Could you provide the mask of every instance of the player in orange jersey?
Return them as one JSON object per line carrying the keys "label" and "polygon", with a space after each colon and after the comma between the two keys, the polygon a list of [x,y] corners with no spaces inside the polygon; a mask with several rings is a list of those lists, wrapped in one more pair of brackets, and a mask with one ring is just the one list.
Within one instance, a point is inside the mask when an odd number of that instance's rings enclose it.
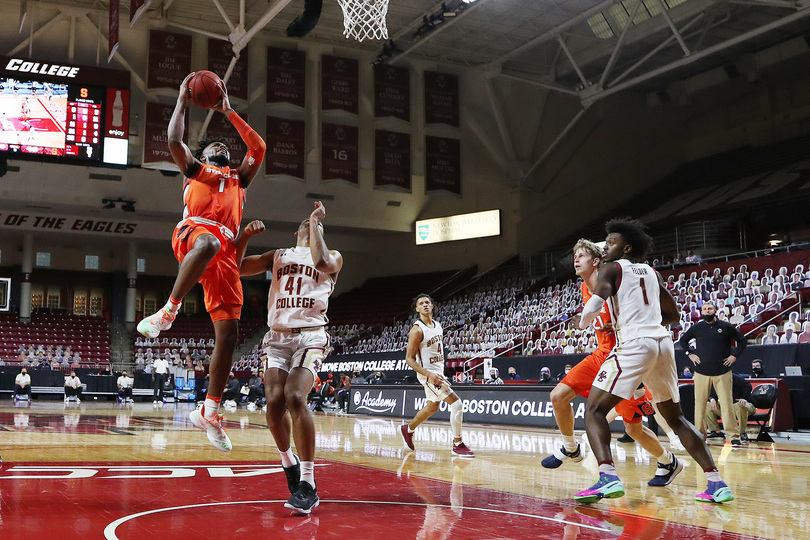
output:
{"label": "player in orange jersey", "polygon": [[[575,366],[552,391],[551,398],[557,423],[564,440],[563,446],[556,449],[552,455],[546,457],[541,463],[544,468],[557,468],[566,460],[577,462],[583,459],[582,451],[574,436],[574,413],[570,402],[577,395],[588,397],[592,385],[602,365],[616,344],[611,317],[606,305],[593,322],[597,332],[598,349]],[[616,408],[617,412],[623,419],[627,433],[652,455],[658,459],[659,469],[648,485],[655,486],[668,485],[681,471],[683,466],[671,453],[663,448],[654,433],[641,423],[642,416],[654,412],[642,389],[638,398],[620,403]],[[581,286],[583,304],[588,302],[592,295],[591,291],[598,281],[598,269],[602,255],[602,249],[594,243],[581,238],[573,247],[575,273],[583,279]]]}
{"label": "player in orange jersey", "polygon": [[198,281],[203,285],[206,308],[213,322],[215,333],[215,344],[210,365],[210,382],[203,407],[190,413],[190,419],[195,426],[205,431],[213,445],[224,452],[232,449],[231,442],[221,425],[222,414],[217,414],[221,397],[231,369],[232,357],[238,338],[238,326],[243,300],[235,242],[241,221],[245,199],[245,191],[258,173],[267,148],[260,136],[231,108],[227,93],[213,109],[225,115],[237,130],[249,150],[238,169],[229,168],[230,154],[224,142],[210,139],[200,141],[198,150],[193,154],[183,141],[185,110],[188,98],[188,82],[195,73],[191,73],[182,81],[176,106],[168,126],[169,148],[174,161],[185,176],[183,187],[184,208],[182,221],[177,225],[172,238],[172,246],[180,267],[169,300],[161,310],[138,323],[138,332],[153,339],[162,331],[170,328],[184,297]]}

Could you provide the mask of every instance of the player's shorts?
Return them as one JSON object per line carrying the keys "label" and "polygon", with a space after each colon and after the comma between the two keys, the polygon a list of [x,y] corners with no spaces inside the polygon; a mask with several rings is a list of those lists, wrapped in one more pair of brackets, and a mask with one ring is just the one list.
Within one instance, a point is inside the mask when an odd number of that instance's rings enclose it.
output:
{"label": "player's shorts", "polygon": [[192,247],[196,238],[203,234],[212,234],[220,241],[221,247],[219,252],[210,262],[205,272],[199,281],[203,287],[206,309],[214,322],[227,319],[240,319],[243,302],[243,293],[239,270],[236,260],[236,247],[234,242],[225,237],[217,227],[204,224],[197,224],[187,220],[176,226],[172,239],[172,246],[176,259],[181,263]]}
{"label": "player's shorts", "polygon": [[419,379],[423,386],[427,400],[433,402],[441,402],[454,393],[449,382],[442,375],[442,383],[437,386],[433,384],[429,384],[426,380],[422,381],[420,375]]}
{"label": "player's shorts", "polygon": [[650,401],[652,396],[648,389],[645,394],[637,398],[635,397],[621,401],[615,408],[617,413],[621,416],[624,422],[629,424],[640,423],[643,417],[653,415],[655,411]]}
{"label": "player's shorts", "polygon": [[577,395],[587,398],[594,381],[602,365],[610,354],[610,350],[598,349],[591,354],[572,367],[569,372],[560,382],[573,389]]}
{"label": "player's shorts", "polygon": [[593,383],[593,386],[625,399],[632,398],[636,389],[642,381],[652,394],[655,402],[671,401],[680,402],[674,354],[674,347],[671,337],[654,338],[642,337],[625,342],[616,346],[603,364]]}
{"label": "player's shorts", "polygon": [[272,329],[265,334],[262,344],[262,349],[265,356],[265,370],[276,368],[289,373],[292,369],[302,367],[309,370],[315,379],[329,350],[329,337],[324,327],[313,327],[304,329]]}

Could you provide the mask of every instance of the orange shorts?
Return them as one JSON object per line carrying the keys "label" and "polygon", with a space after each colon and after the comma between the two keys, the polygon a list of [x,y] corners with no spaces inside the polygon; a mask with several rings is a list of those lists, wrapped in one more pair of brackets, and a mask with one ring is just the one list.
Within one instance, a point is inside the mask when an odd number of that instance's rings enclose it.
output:
{"label": "orange shorts", "polygon": [[624,422],[629,424],[640,423],[643,416],[648,416],[653,415],[655,411],[650,401],[653,395],[647,389],[645,395],[639,398],[635,398],[623,400],[615,407],[616,411],[622,418]]}
{"label": "orange shorts", "polygon": [[192,248],[196,238],[203,234],[211,234],[219,240],[221,245],[220,251],[210,262],[205,272],[199,281],[203,287],[206,309],[209,313],[213,322],[229,319],[240,319],[243,302],[243,294],[239,270],[236,260],[236,248],[235,243],[224,237],[217,227],[185,222],[176,228],[172,237],[172,247],[176,258],[180,263]]}
{"label": "orange shorts", "polygon": [[560,382],[568,386],[574,390],[577,395],[588,398],[592,384],[598,373],[601,366],[610,354],[609,350],[598,349],[576,364]]}

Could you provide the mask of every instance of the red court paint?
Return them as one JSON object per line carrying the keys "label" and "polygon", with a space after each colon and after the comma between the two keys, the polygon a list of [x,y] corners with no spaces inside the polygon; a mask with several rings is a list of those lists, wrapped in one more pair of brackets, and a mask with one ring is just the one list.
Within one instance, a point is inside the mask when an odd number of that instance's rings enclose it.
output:
{"label": "red court paint", "polygon": [[263,537],[305,539],[377,539],[450,538],[454,539],[507,538],[581,539],[604,538],[695,538],[734,539],[750,537],[645,517],[643,509],[634,509],[632,514],[611,501],[590,506],[577,506],[570,500],[553,501],[405,475],[371,468],[321,460],[316,472],[321,503],[309,517],[294,516],[282,505],[289,495],[281,466],[274,462],[251,463],[185,462],[125,463],[4,463],[0,475],[0,527],[4,538],[112,539],[131,540],[155,537]]}

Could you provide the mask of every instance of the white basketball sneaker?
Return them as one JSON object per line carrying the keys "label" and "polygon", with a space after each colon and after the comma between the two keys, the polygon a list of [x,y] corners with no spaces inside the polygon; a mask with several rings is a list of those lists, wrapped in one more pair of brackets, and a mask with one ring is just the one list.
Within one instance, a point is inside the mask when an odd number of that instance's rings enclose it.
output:
{"label": "white basketball sneaker", "polygon": [[204,417],[201,408],[193,410],[189,415],[189,419],[194,426],[205,431],[210,442],[219,450],[225,452],[232,450],[232,444],[225,430],[222,426],[222,420],[224,416],[222,413],[218,413],[213,420],[208,420]]}
{"label": "white basketball sneaker", "polygon": [[137,324],[137,331],[141,334],[150,338],[154,338],[158,336],[161,331],[169,330],[179,311],[180,304],[175,311],[168,311],[165,307],[161,308],[158,312],[145,318]]}

